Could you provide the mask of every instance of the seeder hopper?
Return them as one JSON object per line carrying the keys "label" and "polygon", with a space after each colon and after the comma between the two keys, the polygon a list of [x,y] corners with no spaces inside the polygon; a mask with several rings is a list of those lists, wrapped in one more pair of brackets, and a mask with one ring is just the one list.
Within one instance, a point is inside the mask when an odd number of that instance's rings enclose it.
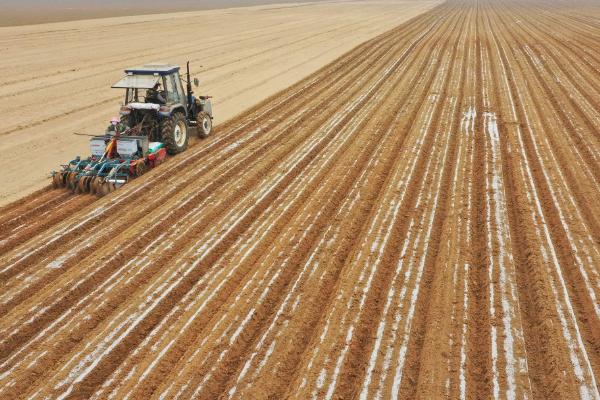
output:
{"label": "seeder hopper", "polygon": [[90,192],[102,196],[107,194],[126,183],[131,179],[142,175],[149,169],[158,165],[165,159],[167,151],[162,142],[148,142],[148,138],[144,136],[122,136],[118,135],[112,136],[95,136],[90,140],[92,156],[84,159],[78,157],[62,167],[61,171],[52,173],[53,186],[57,188],[66,187],[77,193]]}

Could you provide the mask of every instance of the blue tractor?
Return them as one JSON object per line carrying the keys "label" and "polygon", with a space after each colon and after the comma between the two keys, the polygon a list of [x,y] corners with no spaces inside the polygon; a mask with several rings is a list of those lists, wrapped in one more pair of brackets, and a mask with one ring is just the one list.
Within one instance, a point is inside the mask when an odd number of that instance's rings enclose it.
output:
{"label": "blue tractor", "polygon": [[[125,70],[127,75],[111,87],[125,90],[125,100],[120,112],[122,121],[126,127],[136,130],[136,134],[149,137],[150,141],[163,142],[169,154],[176,154],[184,151],[187,147],[189,135],[189,127],[196,126],[198,135],[203,138],[211,134],[213,117],[211,100],[209,96],[194,97],[188,61],[186,79],[186,91],[184,91],[179,71],[180,67],[174,65],[150,64]],[[198,80],[194,78],[194,84],[198,86]]]}

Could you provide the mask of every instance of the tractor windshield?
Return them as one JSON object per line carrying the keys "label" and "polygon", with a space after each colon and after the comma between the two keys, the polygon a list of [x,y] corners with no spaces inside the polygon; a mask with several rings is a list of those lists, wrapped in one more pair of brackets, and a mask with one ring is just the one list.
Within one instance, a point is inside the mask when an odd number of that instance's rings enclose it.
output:
{"label": "tractor windshield", "polygon": [[162,80],[160,76],[154,75],[138,75],[130,74],[120,80],[111,87],[115,88],[126,89],[125,104],[128,104],[134,102],[147,102],[148,91],[150,93],[157,83],[162,84]]}
{"label": "tractor windshield", "polygon": [[[183,92],[179,79],[178,74],[172,74],[164,76],[148,75],[137,75],[134,74],[126,76],[111,87],[116,88],[126,88],[126,104],[134,102],[146,102],[162,104],[184,103]],[[158,90],[153,89],[159,84]]]}

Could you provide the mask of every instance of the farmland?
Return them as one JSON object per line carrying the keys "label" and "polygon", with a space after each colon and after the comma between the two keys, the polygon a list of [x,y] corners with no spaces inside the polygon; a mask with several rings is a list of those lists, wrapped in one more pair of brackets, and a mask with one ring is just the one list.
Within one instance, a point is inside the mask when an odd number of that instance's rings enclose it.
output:
{"label": "farmland", "polygon": [[[158,62],[184,66],[189,60],[191,73],[201,81],[196,94],[214,96],[216,123],[223,123],[304,78],[360,44],[439,4],[439,0],[356,0],[345,4],[329,1],[306,4],[285,4],[213,10],[106,18],[0,28],[1,73],[0,78],[0,109],[3,113],[0,148],[4,156],[0,158],[0,207],[47,186],[47,173],[78,155],[86,156],[89,150],[87,134],[101,134],[124,100],[124,92],[110,87],[124,75],[123,69]],[[25,169],[22,162],[23,154],[35,161]],[[133,3],[149,3],[141,0],[123,0]],[[93,2],[102,7],[108,7],[107,2]],[[95,8],[87,8],[87,13],[92,13]],[[157,2],[164,5],[177,2]],[[52,1],[49,7],[58,7]]]}
{"label": "farmland", "polygon": [[474,398],[600,399],[600,7],[593,2],[491,1],[450,0],[366,42],[306,78],[217,127],[214,135],[104,198],[45,189],[0,209],[0,398],[340,398]]}

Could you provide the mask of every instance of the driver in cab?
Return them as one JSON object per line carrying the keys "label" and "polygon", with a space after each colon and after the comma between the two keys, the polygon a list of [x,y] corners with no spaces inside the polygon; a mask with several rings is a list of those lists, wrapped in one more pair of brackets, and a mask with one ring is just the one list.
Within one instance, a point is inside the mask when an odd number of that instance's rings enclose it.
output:
{"label": "driver in cab", "polygon": [[161,91],[161,85],[160,83],[156,83],[154,87],[152,89],[148,89],[146,93],[146,102],[149,103],[156,103],[162,105],[166,104],[166,91]]}

